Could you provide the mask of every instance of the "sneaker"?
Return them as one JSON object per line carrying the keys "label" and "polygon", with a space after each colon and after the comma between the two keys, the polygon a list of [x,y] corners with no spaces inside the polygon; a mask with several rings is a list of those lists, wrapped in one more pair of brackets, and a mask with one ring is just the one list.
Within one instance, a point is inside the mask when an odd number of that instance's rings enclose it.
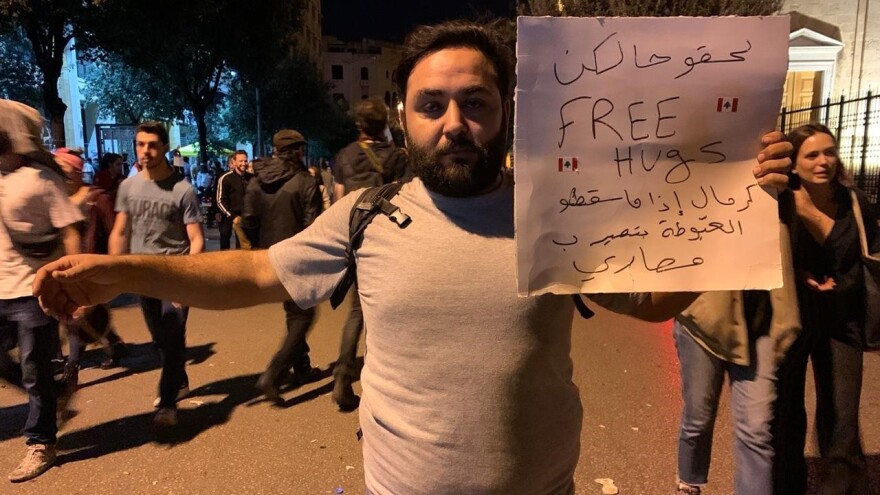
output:
{"label": "sneaker", "polygon": [[701,495],[701,487],[689,485],[683,482],[679,482],[678,487],[674,495]]}
{"label": "sneaker", "polygon": [[39,444],[29,445],[26,455],[19,465],[8,475],[8,479],[12,482],[21,482],[30,480],[35,478],[47,471],[54,463],[57,455],[56,448],[54,445]]}
{"label": "sneaker", "polygon": [[158,409],[153,419],[154,426],[161,428],[168,428],[176,426],[178,423],[178,413],[176,409],[166,407]]}
{"label": "sneaker", "polygon": [[[190,391],[188,385],[183,385],[178,392],[176,400],[179,401],[186,397]],[[153,408],[159,408],[161,403],[161,397],[156,397],[153,403]]]}
{"label": "sneaker", "polygon": [[348,412],[355,410],[359,406],[360,398],[353,392],[351,376],[343,375],[337,375],[334,381],[334,385],[332,393],[332,399],[338,406],[341,411]]}

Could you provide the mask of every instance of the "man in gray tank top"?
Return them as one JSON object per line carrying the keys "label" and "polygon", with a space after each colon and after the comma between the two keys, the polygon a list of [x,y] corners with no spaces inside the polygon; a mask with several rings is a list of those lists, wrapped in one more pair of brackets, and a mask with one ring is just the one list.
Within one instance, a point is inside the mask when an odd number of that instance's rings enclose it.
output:
{"label": "man in gray tank top", "polygon": [[[358,289],[367,328],[367,354],[362,376],[361,414],[366,491],[373,494],[501,494],[538,495],[574,493],[573,476],[578,457],[582,411],[577,387],[573,386],[570,330],[574,306],[569,296],[517,297],[512,177],[502,173],[512,91],[513,57],[491,26],[455,22],[416,30],[408,39],[396,76],[406,105],[403,117],[415,178],[392,199],[413,221],[401,230],[387,216],[377,216],[370,225],[356,254]],[[346,268],[345,252],[349,237],[349,215],[358,195],[347,195],[319,217],[307,230],[264,251],[234,251],[197,257],[189,263],[159,257],[68,257],[43,269],[34,287],[44,306],[62,315],[92,299],[106,299],[121,291],[131,291],[217,309],[291,299],[303,309],[328,299]],[[604,295],[593,299],[612,309],[650,320],[667,320],[686,307],[697,295],[678,293]],[[755,167],[762,183],[785,183],[790,149],[776,132]]]}

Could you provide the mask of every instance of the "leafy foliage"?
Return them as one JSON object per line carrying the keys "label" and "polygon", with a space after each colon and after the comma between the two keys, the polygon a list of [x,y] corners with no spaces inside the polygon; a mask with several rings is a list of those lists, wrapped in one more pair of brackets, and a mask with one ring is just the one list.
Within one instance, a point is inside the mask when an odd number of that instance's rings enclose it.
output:
{"label": "leafy foliage", "polygon": [[85,42],[113,53],[134,69],[150,73],[160,80],[184,102],[196,121],[201,149],[207,149],[208,142],[206,117],[210,108],[216,103],[217,94],[225,75],[232,69],[255,80],[260,80],[292,47],[292,33],[296,30],[302,1],[297,0],[155,0],[148,2],[137,0],[116,0],[102,3],[87,20]]}
{"label": "leafy foliage", "polygon": [[112,117],[119,123],[136,123],[149,119],[163,121],[177,121],[183,118],[184,101],[177,93],[169,90],[166,84],[149,72],[132,68],[126,64],[116,54],[95,58],[85,75],[85,96],[87,100],[97,104],[103,117]]}
{"label": "leafy foliage", "polygon": [[21,29],[16,26],[4,33],[0,34],[0,98],[11,99],[25,103],[36,108],[42,108],[41,92],[42,75],[35,63],[34,56],[28,40]]}
{"label": "leafy foliage", "polygon": [[[356,130],[352,120],[331,99],[314,66],[304,58],[292,56],[281,62],[260,86],[260,109],[264,143],[269,142],[272,134],[282,128],[296,129],[318,146],[312,146],[310,153],[327,158],[356,137]],[[229,129],[231,138],[236,141],[253,140],[256,133],[256,85],[239,78],[231,84],[227,104],[223,118],[224,126]]]}
{"label": "leafy foliage", "polygon": [[19,28],[30,42],[32,50],[34,62],[42,74],[41,89],[42,108],[50,120],[54,146],[63,146],[65,142],[63,118],[67,108],[59,96],[57,84],[61,74],[64,52],[68,43],[74,35],[73,26],[77,26],[90,5],[89,0],[0,0],[0,28],[7,30]]}

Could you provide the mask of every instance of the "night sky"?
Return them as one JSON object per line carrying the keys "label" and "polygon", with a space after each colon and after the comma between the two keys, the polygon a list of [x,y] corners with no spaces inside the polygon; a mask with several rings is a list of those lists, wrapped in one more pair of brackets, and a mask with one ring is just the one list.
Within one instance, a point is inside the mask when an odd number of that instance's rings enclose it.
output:
{"label": "night sky", "polygon": [[500,16],[513,16],[515,12],[515,0],[322,0],[323,27],[323,35],[332,35],[347,41],[360,39],[364,37],[381,40],[401,42],[407,33],[414,27],[421,24],[431,24],[445,20],[462,18],[467,19],[485,18],[489,15]]}

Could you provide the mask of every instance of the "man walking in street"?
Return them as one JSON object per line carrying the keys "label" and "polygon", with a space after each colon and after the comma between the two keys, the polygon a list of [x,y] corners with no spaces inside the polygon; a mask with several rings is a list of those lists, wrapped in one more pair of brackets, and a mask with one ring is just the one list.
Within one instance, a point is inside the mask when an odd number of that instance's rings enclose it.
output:
{"label": "man walking in street", "polygon": [[[348,193],[366,187],[378,186],[407,177],[407,156],[405,151],[387,142],[384,134],[388,123],[388,108],[381,100],[373,98],[360,101],[354,108],[353,114],[359,134],[358,138],[340,151],[336,156],[335,185],[335,197],[337,201]],[[358,407],[360,398],[354,394],[352,383],[357,374],[356,363],[358,344],[364,328],[364,320],[356,283],[351,290],[350,311],[343,328],[339,354],[334,371],[334,385],[332,397],[342,411],[349,411]]]}
{"label": "man walking in street", "polygon": [[[32,284],[38,267],[65,254],[79,253],[80,236],[75,224],[83,219],[82,214],[68,199],[62,172],[42,143],[42,119],[35,109],[9,100],[0,100],[0,165],[2,172],[0,183],[0,321],[0,333],[17,331],[23,387],[28,396],[28,413],[23,432],[28,449],[24,459],[8,476],[9,481],[20,482],[36,478],[53,465],[56,457],[57,413],[57,396],[52,359],[56,357],[59,347],[58,322],[44,313],[32,293]],[[9,336],[3,335],[1,341],[7,341]],[[7,355],[5,347],[0,352]]]}
{"label": "man walking in street", "polygon": [[[366,326],[367,355],[361,377],[363,395],[359,410],[367,493],[569,495],[575,492],[573,478],[578,458],[582,411],[578,389],[572,385],[571,332],[574,303],[571,297],[551,294],[529,298],[517,297],[512,176],[501,172],[506,150],[513,75],[512,54],[492,26],[457,22],[419,29],[408,38],[396,75],[405,103],[404,122],[415,179],[403,186],[392,202],[412,218],[404,229],[382,214],[373,219],[356,254],[358,284]],[[39,274],[34,288],[48,310],[66,315],[80,305],[105,300],[124,290],[183,299],[201,307],[221,309],[290,299],[305,309],[329,298],[345,270],[350,216],[357,194],[342,199],[305,231],[264,251],[211,253],[186,263],[159,257],[69,257],[47,266]],[[590,296],[614,310],[652,321],[667,320],[688,306],[697,295],[689,293],[645,293]],[[783,185],[787,180],[790,148],[778,133],[767,135],[754,171],[759,184]]]}
{"label": "man walking in street", "polygon": [[236,248],[251,249],[251,245],[244,233],[241,224],[241,216],[244,206],[245,184],[243,176],[247,165],[248,157],[247,152],[243,150],[238,150],[232,156],[229,163],[229,170],[218,179],[216,190],[216,203],[218,208],[217,219],[219,224],[220,244],[220,250],[230,250],[230,243],[233,230],[236,235]]}
{"label": "man walking in street", "polygon": [[[281,241],[297,234],[311,225],[322,209],[322,201],[317,181],[308,171],[303,161],[306,144],[304,137],[295,130],[283,129],[272,136],[276,154],[270,160],[258,160],[254,162],[255,177],[248,184],[242,223],[246,231],[251,233],[251,241],[257,248],[266,249]],[[295,386],[317,380],[318,371],[311,366],[306,336],[313,323],[315,315],[315,308],[299,306],[295,301],[288,300],[283,302],[287,328],[285,340],[256,385],[269,399],[276,402],[280,400],[280,387],[292,367]]]}
{"label": "man walking in street", "polygon": [[[117,214],[109,242],[109,252],[116,255],[128,252],[133,254],[194,255],[203,251],[204,244],[199,203],[192,186],[180,176],[165,158],[168,148],[168,134],[164,126],[157,122],[145,122],[137,126],[135,140],[138,164],[142,168],[138,174],[123,181],[117,195],[116,209]],[[169,300],[144,296],[139,299],[146,324],[162,359],[162,370],[159,387],[159,396],[153,405],[158,409],[153,423],[158,427],[172,427],[178,423],[176,402],[188,393],[188,379],[185,369],[185,337],[188,307]]]}

